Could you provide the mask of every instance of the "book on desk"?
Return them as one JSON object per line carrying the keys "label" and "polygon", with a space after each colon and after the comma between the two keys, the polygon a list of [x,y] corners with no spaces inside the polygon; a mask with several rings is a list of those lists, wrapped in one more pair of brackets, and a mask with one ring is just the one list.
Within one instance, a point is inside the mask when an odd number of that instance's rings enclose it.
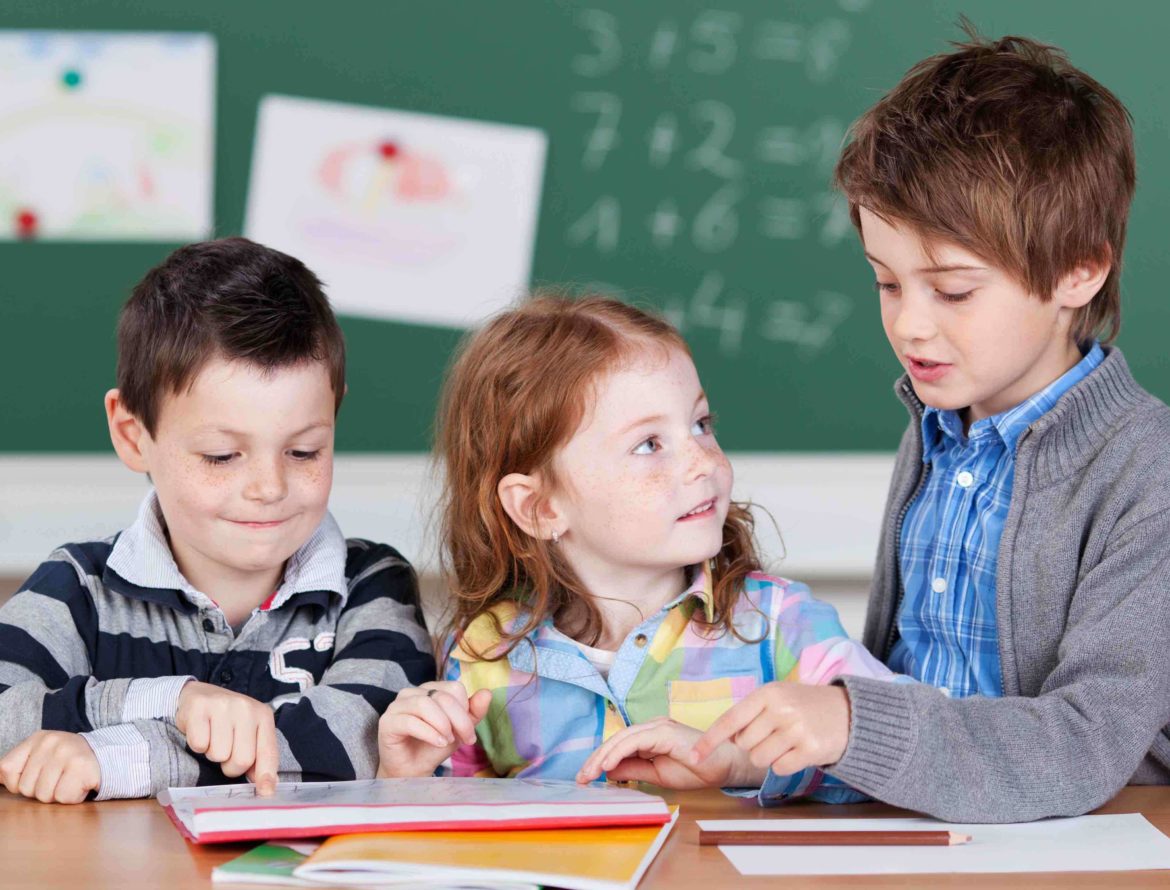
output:
{"label": "book on desk", "polygon": [[426,777],[314,783],[280,783],[272,796],[257,796],[254,786],[245,784],[169,789],[157,798],[179,830],[195,843],[282,839],[370,832],[441,830],[503,830],[629,826],[662,826],[672,818],[662,798],[631,789],[597,784],[582,786],[570,781]]}

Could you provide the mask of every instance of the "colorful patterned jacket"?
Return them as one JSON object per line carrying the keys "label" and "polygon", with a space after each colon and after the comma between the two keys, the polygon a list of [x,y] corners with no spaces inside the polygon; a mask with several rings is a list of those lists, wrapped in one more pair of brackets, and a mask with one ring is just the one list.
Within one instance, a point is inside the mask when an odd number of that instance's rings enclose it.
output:
{"label": "colorful patterned jacket", "polygon": [[[806,585],[758,573],[750,574],[732,615],[739,636],[711,631],[691,618],[699,608],[709,610],[712,602],[708,572],[696,566],[689,589],[631,631],[618,651],[606,682],[576,644],[546,620],[499,661],[477,660],[473,654],[503,651],[490,614],[476,618],[448,659],[447,680],[461,680],[470,695],[481,689],[493,690],[493,704],[477,728],[477,744],[457,749],[450,762],[454,775],[511,776],[572,779],[592,751],[621,728],[665,715],[703,731],[719,716],[762,684],[778,679],[826,685],[842,674],[895,679],[895,675],[846,634],[833,607],[812,598]],[[803,795],[836,802],[865,799],[845,785],[813,768],[786,778],[769,776],[768,801]],[[522,605],[510,604],[494,609],[504,630],[520,625]]]}

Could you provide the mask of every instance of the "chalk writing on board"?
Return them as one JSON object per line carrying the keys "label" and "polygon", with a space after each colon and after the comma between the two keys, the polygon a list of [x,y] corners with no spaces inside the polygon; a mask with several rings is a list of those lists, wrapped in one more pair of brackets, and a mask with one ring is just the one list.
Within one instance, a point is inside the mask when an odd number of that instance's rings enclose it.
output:
{"label": "chalk writing on board", "polygon": [[601,167],[609,153],[617,147],[619,139],[618,130],[622,107],[621,99],[612,93],[600,92],[584,92],[574,95],[572,104],[575,110],[595,115],[595,121],[586,138],[582,166],[587,170],[595,170]]}
{"label": "chalk writing on board", "polygon": [[598,252],[603,254],[612,253],[617,247],[621,230],[621,216],[620,203],[615,195],[601,195],[592,206],[571,225],[567,232],[567,240],[570,245],[594,244]]}
{"label": "chalk writing on board", "polygon": [[732,178],[742,174],[742,163],[727,156],[726,151],[735,133],[736,115],[728,104],[713,100],[705,100],[692,105],[692,117],[700,122],[705,134],[701,143],[687,154],[687,163],[691,169],[710,173],[720,178]]}
{"label": "chalk writing on board", "polygon": [[[577,88],[567,98],[580,135],[572,149],[589,189],[569,207],[563,238],[570,247],[608,258],[640,257],[671,272],[670,283],[593,283],[624,298],[644,297],[629,287],[653,287],[650,297],[680,329],[714,338],[720,353],[729,358],[770,343],[786,345],[798,359],[810,360],[830,348],[854,306],[849,296],[814,286],[793,294],[776,282],[739,280],[752,257],[743,251],[778,250],[781,264],[806,247],[832,250],[853,236],[847,204],[829,188],[829,178],[847,131],[842,118],[816,111],[817,103],[777,101],[772,119],[758,120],[759,94],[745,98],[740,84],[746,71],[776,82],[778,98],[787,90],[809,90],[836,77],[855,39],[850,16],[867,9],[871,0],[837,0],[837,4],[793,10],[793,21],[720,8],[675,13],[648,22],[597,9],[578,9],[573,19],[581,38],[568,64]],[[646,92],[630,85],[646,77]]]}
{"label": "chalk writing on board", "polygon": [[577,23],[588,35],[590,43],[590,51],[575,56],[572,61],[572,68],[575,73],[584,77],[598,77],[609,73],[617,68],[621,61],[622,51],[621,44],[618,38],[618,20],[610,13],[593,9],[581,10],[577,18]]}
{"label": "chalk writing on board", "polygon": [[[853,313],[853,300],[842,294],[829,291],[816,292],[809,301],[780,298],[749,302],[746,293],[729,289],[724,274],[712,270],[705,273],[688,297],[669,296],[661,308],[664,316],[684,333],[704,332],[716,335],[720,354],[732,359],[742,354],[749,331],[767,343],[781,343],[793,347],[796,357],[804,359],[813,357],[828,346],[842,323]],[[608,281],[596,280],[578,285],[582,292],[601,294],[636,303],[644,302],[641,295]]]}

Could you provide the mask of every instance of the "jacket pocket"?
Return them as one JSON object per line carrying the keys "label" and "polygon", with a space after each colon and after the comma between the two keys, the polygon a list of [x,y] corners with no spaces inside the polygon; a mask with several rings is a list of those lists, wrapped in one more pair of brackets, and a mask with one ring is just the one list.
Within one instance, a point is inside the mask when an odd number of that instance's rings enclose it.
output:
{"label": "jacket pocket", "polygon": [[759,687],[759,679],[754,675],[742,675],[705,680],[674,680],[669,683],[668,694],[669,718],[701,731],[706,731],[722,714]]}

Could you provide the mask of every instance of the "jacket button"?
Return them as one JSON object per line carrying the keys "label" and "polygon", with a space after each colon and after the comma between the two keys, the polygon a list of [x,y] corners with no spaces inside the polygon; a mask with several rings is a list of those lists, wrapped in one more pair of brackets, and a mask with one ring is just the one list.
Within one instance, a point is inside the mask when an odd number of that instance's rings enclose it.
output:
{"label": "jacket button", "polygon": [[202,622],[202,626],[205,632],[210,633],[215,632],[215,625],[213,621],[209,618],[205,617]]}
{"label": "jacket button", "polygon": [[225,685],[231,683],[234,678],[233,672],[229,669],[225,669],[220,672],[219,677],[220,683]]}
{"label": "jacket button", "polygon": [[641,648],[645,646],[648,640],[647,635],[640,633],[635,636],[634,642],[637,647]]}

